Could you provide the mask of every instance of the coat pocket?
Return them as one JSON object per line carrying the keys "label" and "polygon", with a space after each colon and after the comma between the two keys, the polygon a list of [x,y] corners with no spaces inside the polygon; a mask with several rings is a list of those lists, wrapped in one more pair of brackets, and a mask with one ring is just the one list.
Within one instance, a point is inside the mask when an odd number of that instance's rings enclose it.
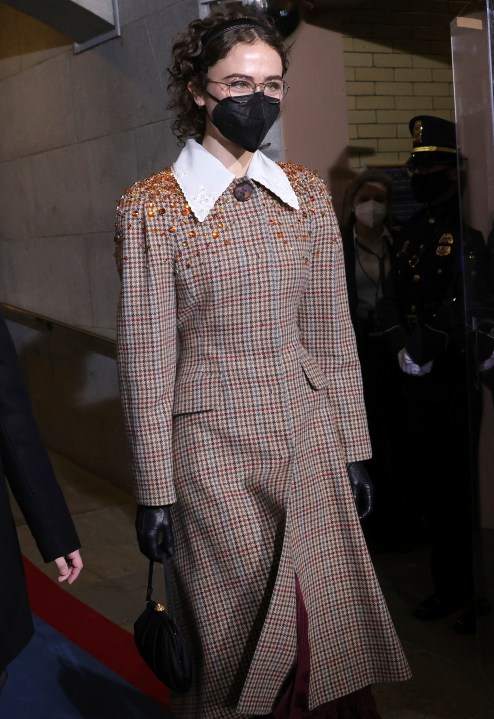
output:
{"label": "coat pocket", "polygon": [[317,390],[326,389],[329,385],[329,380],[316,360],[305,351],[301,355],[301,365],[304,373],[308,381],[313,389]]}
{"label": "coat pocket", "polygon": [[223,394],[222,390],[220,377],[212,373],[197,371],[183,372],[178,375],[175,384],[172,414],[175,415],[198,412],[217,409],[221,406]]}

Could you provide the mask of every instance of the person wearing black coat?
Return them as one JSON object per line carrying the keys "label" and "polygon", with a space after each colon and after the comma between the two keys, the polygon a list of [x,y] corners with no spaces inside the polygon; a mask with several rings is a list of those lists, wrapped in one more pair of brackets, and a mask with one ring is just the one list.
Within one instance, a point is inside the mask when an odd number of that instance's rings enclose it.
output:
{"label": "person wearing black coat", "polygon": [[409,542],[408,534],[404,534],[403,511],[400,495],[395,492],[399,470],[394,453],[394,434],[398,425],[396,397],[400,371],[386,344],[376,311],[376,304],[382,293],[391,268],[396,227],[392,215],[392,180],[389,174],[379,169],[372,168],[362,171],[349,185],[345,193],[341,228],[345,261],[346,279],[350,311],[355,332],[362,376],[367,416],[372,448],[372,458],[364,463],[374,484],[374,509],[361,523],[370,550],[381,551],[404,548]]}
{"label": "person wearing black coat", "polygon": [[66,581],[70,584],[76,579],[82,568],[79,538],[32,413],[31,402],[23,381],[16,350],[4,318],[0,317],[0,474],[4,479],[0,483],[0,693],[7,678],[6,667],[28,643],[34,632],[19,543],[9,498],[8,485],[16,500],[34,537],[44,562],[55,562],[59,573],[58,582]]}
{"label": "person wearing black coat", "polygon": [[413,195],[424,204],[402,227],[395,249],[394,268],[383,297],[378,304],[378,312],[392,356],[401,369],[400,401],[402,406],[400,425],[401,451],[405,459],[401,478],[403,490],[422,518],[431,550],[430,566],[433,592],[414,609],[415,618],[433,620],[463,610],[454,624],[458,632],[475,632],[475,591],[473,567],[473,495],[481,414],[481,399],[470,345],[468,327],[474,324],[472,317],[485,291],[486,247],[482,234],[468,226],[463,220],[460,201],[466,178],[463,159],[457,149],[455,124],[445,119],[425,115],[411,118],[409,128],[413,141],[412,153],[407,163]]}

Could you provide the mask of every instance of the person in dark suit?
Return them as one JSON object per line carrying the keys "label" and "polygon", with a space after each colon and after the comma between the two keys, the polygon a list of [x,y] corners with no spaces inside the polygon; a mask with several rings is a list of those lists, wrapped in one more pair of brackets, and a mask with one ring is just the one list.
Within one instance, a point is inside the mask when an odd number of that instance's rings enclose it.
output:
{"label": "person in dark suit", "polygon": [[8,492],[9,486],[25,518],[45,562],[55,561],[59,574],[58,581],[70,584],[76,580],[83,566],[78,535],[32,414],[30,399],[23,381],[16,351],[5,320],[0,317],[0,473],[4,479],[0,485],[0,693],[7,678],[6,666],[22,651],[32,637],[34,630],[21,558],[21,553]]}
{"label": "person in dark suit", "polygon": [[345,194],[343,218],[341,224],[349,305],[357,342],[357,346],[361,367],[366,409],[372,448],[372,458],[364,462],[374,485],[374,510],[361,522],[370,550],[406,549],[410,542],[408,534],[404,534],[403,509],[400,505],[400,495],[396,495],[397,471],[394,455],[394,436],[398,423],[396,397],[400,379],[400,369],[389,351],[376,311],[377,301],[382,295],[394,256],[394,237],[397,230],[392,215],[392,180],[390,175],[379,169],[367,169],[360,173],[348,186]]}
{"label": "person in dark suit", "polygon": [[479,387],[475,381],[466,329],[471,323],[471,315],[483,292],[486,251],[483,235],[465,224],[461,211],[461,194],[466,182],[464,161],[457,149],[455,123],[436,117],[424,115],[412,118],[408,126],[414,143],[408,165],[412,192],[416,199],[424,204],[402,228],[397,242],[394,266],[386,291],[378,304],[379,317],[389,346],[402,372],[400,394],[401,410],[400,425],[401,451],[403,458],[400,482],[424,523],[431,549],[431,568],[433,593],[416,607],[413,615],[420,620],[432,620],[463,610],[471,613],[460,615],[454,627],[461,632],[474,630],[471,612],[475,595],[472,548],[473,520],[472,506],[481,410]]}

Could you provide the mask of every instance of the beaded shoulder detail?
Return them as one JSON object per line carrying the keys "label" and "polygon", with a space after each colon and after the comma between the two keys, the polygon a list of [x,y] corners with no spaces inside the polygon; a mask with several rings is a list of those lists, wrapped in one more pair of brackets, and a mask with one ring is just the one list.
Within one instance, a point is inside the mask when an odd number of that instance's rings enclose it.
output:
{"label": "beaded shoulder detail", "polygon": [[327,195],[331,198],[331,194],[328,190],[324,182],[316,170],[311,170],[302,165],[291,162],[278,162],[279,167],[285,172],[294,190],[299,197],[310,192]]}
{"label": "beaded shoulder detail", "polygon": [[183,206],[183,195],[170,167],[143,180],[139,180],[127,189],[117,202],[117,213],[114,238],[115,248],[115,257],[117,268],[121,273],[123,260],[127,259],[122,252],[122,244],[126,235],[129,231],[134,232],[134,240],[144,252],[149,252],[151,234],[149,237],[144,228],[144,218],[152,218],[156,215],[161,215],[173,208]]}
{"label": "beaded shoulder detail", "polygon": [[[139,204],[143,199],[148,202],[152,203],[158,200],[168,199],[181,193],[180,188],[172,172],[171,167],[166,169],[143,180],[138,180],[129,188],[124,193],[119,203],[122,210],[129,207],[130,205]],[[125,206],[122,208],[122,202]]]}

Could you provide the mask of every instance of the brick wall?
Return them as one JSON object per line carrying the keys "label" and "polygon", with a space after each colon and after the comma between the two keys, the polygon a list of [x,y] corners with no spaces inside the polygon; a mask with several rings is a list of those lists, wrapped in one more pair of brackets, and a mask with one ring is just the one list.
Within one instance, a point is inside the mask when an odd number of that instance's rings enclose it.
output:
{"label": "brick wall", "polygon": [[413,3],[384,0],[370,0],[368,9],[356,11],[342,11],[339,16],[343,33],[350,145],[349,150],[350,167],[355,170],[371,165],[403,163],[409,155],[410,145],[408,122],[414,115],[423,113],[454,119],[454,103],[452,79],[450,38],[450,22],[464,8],[464,3],[445,0],[417,0]]}

